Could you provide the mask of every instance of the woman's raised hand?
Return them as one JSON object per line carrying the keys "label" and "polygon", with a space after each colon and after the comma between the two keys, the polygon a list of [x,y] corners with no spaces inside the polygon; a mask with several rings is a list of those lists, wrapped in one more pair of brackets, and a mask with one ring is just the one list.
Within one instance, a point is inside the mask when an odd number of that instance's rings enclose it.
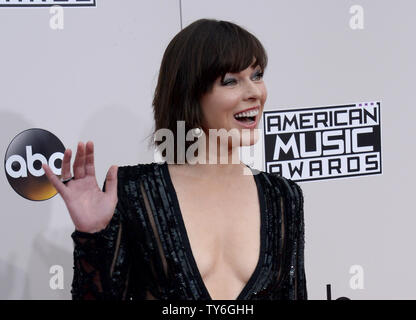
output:
{"label": "woman's raised hand", "polygon": [[[94,159],[94,146],[92,141],[88,141],[85,145],[81,142],[78,143],[74,164],[73,163],[74,178],[65,184],[55,175],[47,164],[42,165],[48,179],[59,193],[63,199],[67,207],[72,220],[77,231],[92,233],[100,231],[106,227],[112,218],[118,200],[117,195],[117,166],[111,166],[107,173],[106,180],[106,189],[104,193],[97,183],[95,172]],[[71,149],[66,149],[63,157],[61,179],[67,179],[72,176],[70,168],[71,160]]]}

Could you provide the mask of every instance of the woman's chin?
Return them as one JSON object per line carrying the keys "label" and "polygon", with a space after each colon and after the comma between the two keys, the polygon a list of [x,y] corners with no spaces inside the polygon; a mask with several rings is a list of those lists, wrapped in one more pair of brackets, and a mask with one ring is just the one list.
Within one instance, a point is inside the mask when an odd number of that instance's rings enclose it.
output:
{"label": "woman's chin", "polygon": [[[210,137],[215,137],[217,142],[219,137],[221,141],[226,141],[228,138],[228,144],[229,148],[232,148],[246,146],[250,146],[256,144],[260,138],[261,130],[256,127],[251,129],[234,127],[224,128],[220,131],[217,131],[218,137],[215,134]],[[211,139],[210,141],[216,141]]]}
{"label": "woman's chin", "polygon": [[253,145],[257,143],[260,137],[260,129],[256,128],[252,129],[244,129],[241,135],[241,146],[249,146]]}

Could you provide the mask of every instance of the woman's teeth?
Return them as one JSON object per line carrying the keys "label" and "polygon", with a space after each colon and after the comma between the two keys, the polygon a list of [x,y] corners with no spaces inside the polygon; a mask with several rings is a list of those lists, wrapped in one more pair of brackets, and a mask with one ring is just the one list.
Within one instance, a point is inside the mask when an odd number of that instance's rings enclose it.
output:
{"label": "woman's teeth", "polygon": [[247,117],[253,117],[257,116],[258,112],[258,110],[251,110],[253,111],[243,112],[239,113],[234,115],[235,118],[238,119],[236,118]]}
{"label": "woman's teeth", "polygon": [[234,115],[234,118],[238,121],[246,123],[252,123],[254,122],[256,117],[258,114],[258,110],[250,110],[252,111],[237,113],[239,114]]}

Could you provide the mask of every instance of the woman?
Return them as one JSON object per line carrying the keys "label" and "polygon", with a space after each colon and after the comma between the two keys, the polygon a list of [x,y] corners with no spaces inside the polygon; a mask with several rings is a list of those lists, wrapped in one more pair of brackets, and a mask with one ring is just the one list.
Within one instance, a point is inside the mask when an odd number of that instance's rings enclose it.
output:
{"label": "woman", "polygon": [[[166,150],[167,156],[173,156],[173,161],[109,168],[102,192],[97,185],[94,168],[93,142],[79,143],[73,167],[74,177],[70,173],[71,149],[65,151],[62,167],[63,183],[55,176],[47,165],[42,165],[49,179],[64,199],[76,229],[72,235],[74,242],[74,275],[71,292],[74,299],[173,299],[194,300],[307,299],[304,265],[304,241],[303,200],[301,188],[291,180],[252,169],[234,158],[240,145],[250,145],[256,142],[255,132],[268,95],[262,78],[267,62],[267,55],[261,43],[250,33],[231,22],[202,19],[191,24],[176,35],[169,44],[163,57],[153,103],[155,122],[154,140],[160,151],[163,143],[155,138],[160,129],[168,129],[173,133],[174,155]],[[177,126],[180,120],[185,121],[185,129],[195,129],[195,135],[202,134],[196,141],[181,141]],[[220,139],[225,135],[211,137],[208,129],[224,129],[238,140]],[[186,153],[185,160],[178,150],[188,151],[197,145],[196,152]],[[241,135],[244,129],[250,131],[248,136]],[[248,108],[253,113],[240,113]]]}

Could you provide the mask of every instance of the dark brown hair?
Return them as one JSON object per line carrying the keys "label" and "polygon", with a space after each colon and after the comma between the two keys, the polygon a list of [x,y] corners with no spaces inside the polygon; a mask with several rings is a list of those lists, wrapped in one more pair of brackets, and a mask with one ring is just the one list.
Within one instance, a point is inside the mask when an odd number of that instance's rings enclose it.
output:
{"label": "dark brown hair", "polygon": [[[215,80],[220,76],[222,81],[226,73],[230,72],[235,73],[247,69],[251,64],[255,68],[258,64],[264,73],[267,63],[267,54],[259,40],[245,29],[231,22],[212,19],[199,19],[182,30],[170,41],[163,55],[152,105],[154,114],[155,126],[152,136],[152,144],[157,147],[164,141],[155,141],[155,134],[157,130],[164,128],[171,130],[174,135],[174,162],[177,163],[177,121],[185,121],[185,134],[192,128],[202,128],[202,111],[199,103],[202,96],[206,93],[211,91]],[[185,152],[195,141],[185,141]],[[253,56],[255,60],[253,65]]]}

